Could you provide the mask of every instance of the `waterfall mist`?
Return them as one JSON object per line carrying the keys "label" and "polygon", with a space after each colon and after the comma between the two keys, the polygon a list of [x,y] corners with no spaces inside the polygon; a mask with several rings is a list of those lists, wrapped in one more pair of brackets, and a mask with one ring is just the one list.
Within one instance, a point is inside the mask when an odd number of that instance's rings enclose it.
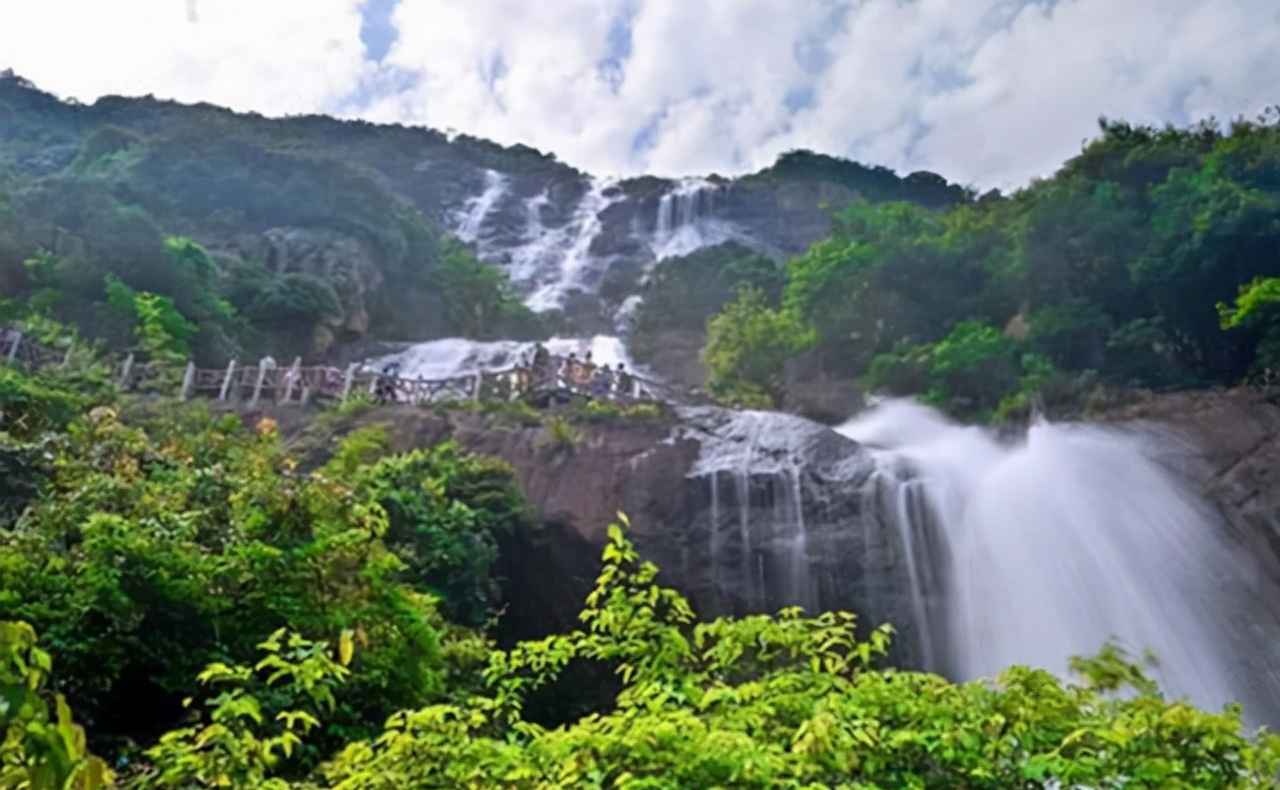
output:
{"label": "waterfall mist", "polygon": [[1012,663],[1029,664],[1065,674],[1071,655],[1093,655],[1110,639],[1138,658],[1150,650],[1158,663],[1149,670],[1166,693],[1214,710],[1230,700],[1243,702],[1252,720],[1273,718],[1277,710],[1275,678],[1247,664],[1265,655],[1278,632],[1270,612],[1261,612],[1250,586],[1260,578],[1254,560],[1231,542],[1218,514],[1156,459],[1169,436],[1089,425],[1036,423],[1018,441],[1002,442],[985,430],[953,424],[934,411],[909,401],[889,401],[837,429],[874,451],[879,475],[896,494],[896,505],[888,507],[900,533],[913,590],[913,607],[928,667],[963,678],[991,676]]}

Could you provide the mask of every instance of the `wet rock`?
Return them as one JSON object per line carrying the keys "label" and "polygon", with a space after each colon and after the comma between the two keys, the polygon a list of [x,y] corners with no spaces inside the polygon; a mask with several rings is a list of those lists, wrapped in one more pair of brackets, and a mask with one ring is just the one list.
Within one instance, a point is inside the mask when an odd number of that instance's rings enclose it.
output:
{"label": "wet rock", "polygon": [[866,626],[892,621],[900,627],[898,657],[909,662],[917,658],[901,539],[883,499],[894,494],[875,470],[873,457],[855,442],[819,424],[798,417],[770,412],[738,412],[708,407],[680,410],[673,422],[606,422],[581,426],[582,437],[574,447],[554,447],[542,426],[502,423],[489,416],[454,411],[439,415],[406,408],[375,412],[361,419],[394,423],[393,447],[403,450],[453,438],[468,449],[507,460],[537,514],[541,529],[509,539],[500,570],[507,582],[508,627],[521,636],[537,636],[570,626],[597,574],[607,526],[622,511],[631,519],[630,535],[642,556],[660,566],[662,582],[683,591],[702,616],[771,612],[792,604],[813,612],[840,608],[858,613]]}

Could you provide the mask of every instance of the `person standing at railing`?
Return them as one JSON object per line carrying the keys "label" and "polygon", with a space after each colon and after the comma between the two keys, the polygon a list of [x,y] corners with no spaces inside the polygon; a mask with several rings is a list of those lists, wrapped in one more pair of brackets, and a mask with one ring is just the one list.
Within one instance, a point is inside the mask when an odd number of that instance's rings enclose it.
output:
{"label": "person standing at railing", "polygon": [[578,366],[577,375],[574,382],[577,390],[581,392],[589,392],[596,372],[596,367],[592,359],[592,351],[587,351],[584,359]]}
{"label": "person standing at railing", "polygon": [[575,352],[570,352],[567,358],[564,359],[560,369],[558,387],[572,389],[576,386],[578,378],[580,374],[580,365]]}
{"label": "person standing at railing", "polygon": [[520,360],[512,373],[513,379],[512,384],[513,398],[527,393],[530,389],[533,374],[535,353],[527,354]]}
{"label": "person standing at railing", "polygon": [[532,364],[532,384],[535,389],[545,388],[551,384],[554,373],[552,366],[552,360],[549,350],[539,341],[534,348]]}
{"label": "person standing at railing", "polygon": [[620,399],[627,399],[631,398],[633,394],[634,380],[630,373],[626,370],[625,363],[619,362],[617,368],[615,380],[615,387],[617,395]]}
{"label": "person standing at railing", "polygon": [[399,362],[392,362],[384,366],[375,386],[375,401],[380,404],[395,402],[396,384],[395,380],[399,373],[400,367]]}
{"label": "person standing at railing", "polygon": [[606,399],[608,396],[613,383],[613,373],[609,365],[606,363],[599,368],[595,373],[591,381],[590,392],[593,399]]}

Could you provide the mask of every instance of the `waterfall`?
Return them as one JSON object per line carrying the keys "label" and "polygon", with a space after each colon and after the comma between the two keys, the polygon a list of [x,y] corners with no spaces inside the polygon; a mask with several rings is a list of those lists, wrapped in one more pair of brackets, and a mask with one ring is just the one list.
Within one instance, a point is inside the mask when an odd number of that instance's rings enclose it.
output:
{"label": "waterfall", "polygon": [[[592,245],[604,229],[601,213],[624,196],[616,188],[617,179],[592,178],[567,221],[549,227],[544,221],[544,213],[553,208],[550,187],[517,203],[510,195],[510,177],[493,170],[485,170],[483,192],[469,199],[454,215],[453,233],[462,241],[475,244],[477,253],[482,259],[505,268],[513,284],[525,297],[527,306],[540,311],[559,307],[568,293],[575,289],[590,290],[611,260],[593,255]],[[504,213],[512,209],[515,217],[519,218],[518,206],[523,205],[523,231],[516,235],[500,233],[489,218],[501,202]]]}
{"label": "waterfall", "polygon": [[554,235],[543,233],[529,240],[534,249],[541,253],[549,247],[558,259],[558,266],[543,269],[543,282],[526,301],[530,308],[537,310],[552,309],[559,306],[569,291],[584,286],[585,275],[593,269],[608,263],[594,260],[591,251],[592,244],[603,229],[601,213],[623,196],[613,188],[618,184],[616,179],[593,178],[589,190],[580,200],[573,217],[563,233]]}
{"label": "waterfall", "polygon": [[752,460],[759,432],[759,422],[754,415],[745,415],[748,426],[741,459],[734,468],[736,492],[739,507],[739,537],[741,549],[742,577],[747,585],[744,598],[748,606],[759,609],[762,604],[763,575],[760,571],[759,564],[752,561],[752,540],[750,525],[750,481]]}
{"label": "waterfall", "polygon": [[708,180],[699,178],[687,178],[677,182],[676,186],[660,197],[655,228],[656,234],[659,238],[668,237],[680,228],[690,225],[713,208],[717,187]]}
{"label": "waterfall", "polygon": [[[932,667],[966,678],[992,675],[1011,663],[1029,664],[1065,674],[1070,655],[1093,655],[1111,638],[1138,658],[1149,650],[1159,662],[1151,671],[1164,690],[1212,710],[1229,700],[1258,701],[1257,674],[1245,671],[1242,656],[1262,656],[1276,629],[1228,627],[1230,619],[1256,605],[1240,580],[1249,577],[1250,560],[1228,542],[1217,515],[1155,458],[1162,438],[1154,434],[1082,425],[1037,423],[1019,443],[1003,444],[981,429],[956,426],[928,408],[904,401],[890,401],[838,429],[876,452],[881,480],[897,481],[899,500],[889,515],[900,531],[918,625],[927,636],[947,644],[946,657],[930,656]],[[941,552],[929,551],[926,537],[933,534],[945,544]],[[944,616],[936,623],[929,605],[940,600]],[[917,491],[923,493],[924,508],[912,503]]]}
{"label": "waterfall", "polygon": [[468,200],[464,208],[457,216],[457,225],[453,232],[459,239],[467,243],[475,243],[480,239],[483,222],[490,212],[507,191],[508,178],[495,170],[485,170],[485,187],[480,194]]}
{"label": "waterfall", "polygon": [[[681,410],[685,422],[697,429],[702,451],[690,475],[709,486],[709,535],[711,578],[717,599],[728,592],[738,611],[763,611],[796,604],[814,613],[818,604],[808,551],[810,546],[806,504],[816,504],[805,491],[815,470],[806,460],[825,435],[840,439],[819,425],[788,415],[766,412],[724,410],[704,407]],[[822,473],[840,476],[829,469]]]}
{"label": "waterfall", "polygon": [[714,214],[722,188],[709,180],[701,178],[686,178],[680,180],[659,198],[650,245],[656,260],[688,254],[698,249],[723,242],[735,235],[732,228],[726,223],[715,218]]}

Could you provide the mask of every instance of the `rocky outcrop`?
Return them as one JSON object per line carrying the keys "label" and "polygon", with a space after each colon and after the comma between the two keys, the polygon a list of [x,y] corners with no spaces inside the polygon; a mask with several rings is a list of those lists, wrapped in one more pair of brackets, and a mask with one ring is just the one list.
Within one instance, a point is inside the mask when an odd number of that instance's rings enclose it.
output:
{"label": "rocky outcrop", "polygon": [[363,338],[371,324],[370,303],[372,296],[384,285],[384,276],[366,242],[338,231],[324,228],[276,227],[260,233],[239,235],[217,251],[262,264],[268,272],[276,275],[295,274],[307,275],[331,287],[338,300],[337,312],[320,316],[313,331],[311,354],[325,354],[336,341]]}
{"label": "rocky outcrop", "polygon": [[[406,407],[372,411],[339,428],[340,433],[370,422],[392,422],[391,439],[396,450],[427,446],[451,437],[470,450],[507,460],[538,516],[539,529],[509,538],[499,570],[506,583],[505,631],[520,637],[543,635],[572,625],[597,573],[608,524],[624,511],[631,522],[630,536],[643,556],[659,565],[662,581],[681,590],[702,616],[770,611],[797,604],[809,611],[841,609],[857,612],[869,626],[885,621],[900,624],[899,657],[910,662],[916,655],[904,556],[897,525],[885,514],[886,487],[871,455],[853,441],[804,418],[765,412],[739,412],[707,407],[681,410],[672,420],[658,422],[617,420],[579,426],[580,438],[571,446],[553,441],[545,425],[530,425],[460,410],[436,413]],[[303,418],[282,409],[276,416],[287,431]]]}

